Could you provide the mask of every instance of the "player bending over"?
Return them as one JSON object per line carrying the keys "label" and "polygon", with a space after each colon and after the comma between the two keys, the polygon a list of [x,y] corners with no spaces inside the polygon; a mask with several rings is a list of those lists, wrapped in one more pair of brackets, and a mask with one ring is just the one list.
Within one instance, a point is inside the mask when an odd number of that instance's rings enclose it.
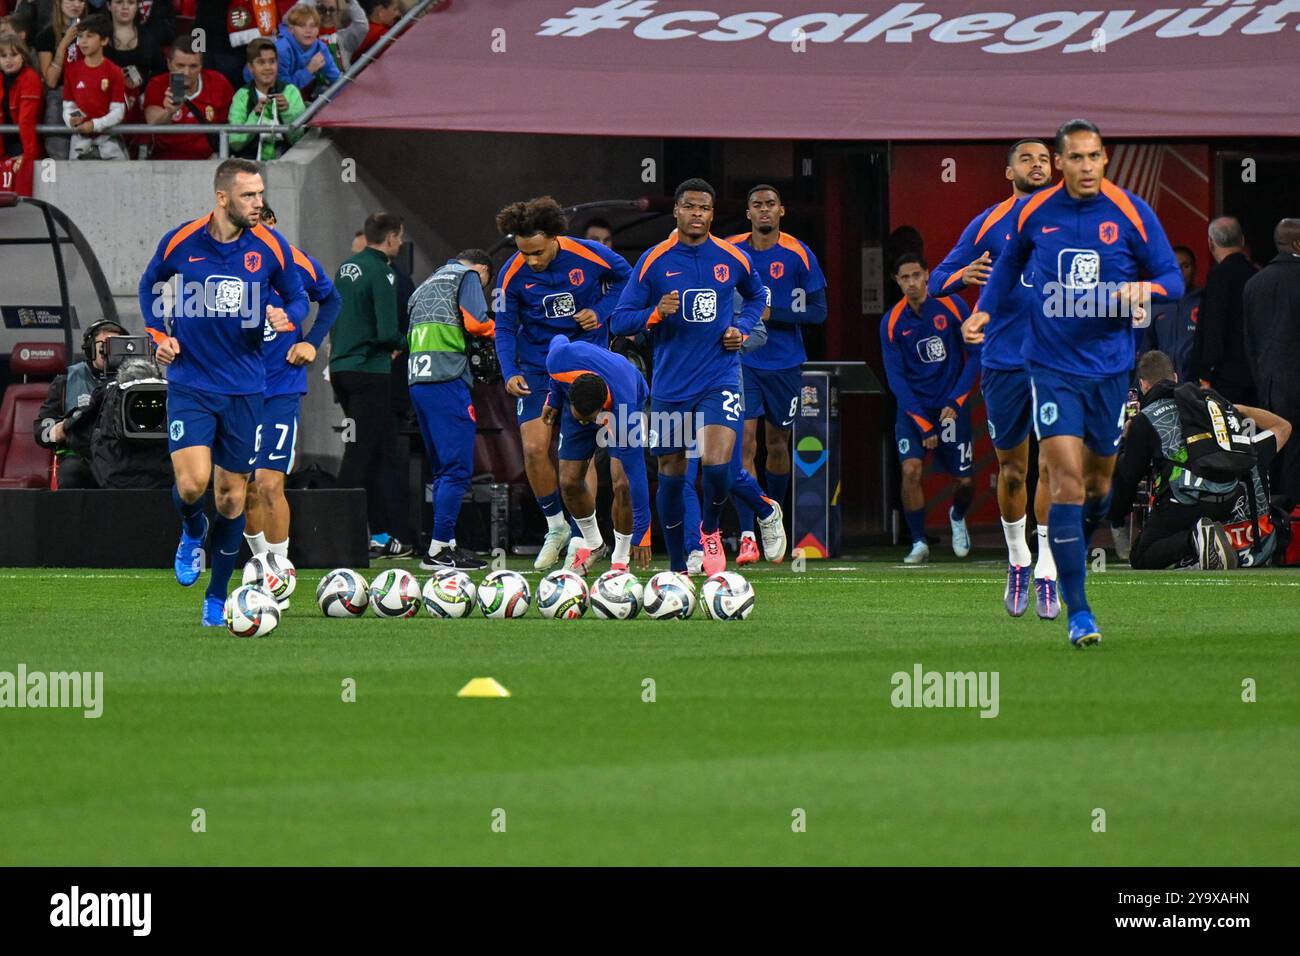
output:
{"label": "player bending over", "polygon": [[650,391],[641,373],[623,356],[587,342],[571,342],[563,335],[553,337],[546,359],[551,388],[542,415],[548,425],[560,424],[559,479],[565,505],[579,526],[582,538],[569,568],[585,575],[606,550],[595,514],[595,500],[585,480],[597,443],[604,443],[610,455],[615,543],[610,568],[627,571],[632,554],[639,569],[648,569],[651,557],[650,536],[651,513],[644,455],[645,441],[644,410]]}
{"label": "player bending over", "polygon": [[[183,525],[173,567],[179,584],[192,587],[202,572],[209,524],[202,507],[202,496],[212,479],[217,515],[211,530],[211,574],[203,605],[202,621],[205,626],[222,626],[228,584],[239,555],[247,480],[257,461],[266,375],[262,355],[264,325],[279,333],[294,331],[306,316],[309,303],[287,241],[259,222],[265,189],[258,164],[244,159],[227,159],[217,167],[214,182],[216,206],[210,214],[165,233],[142,276],[139,291],[141,309],[160,364],[168,366],[167,412],[170,450],[176,481],[171,495]],[[174,275],[181,279],[169,309],[168,284]],[[285,306],[270,305],[272,288],[280,294]]]}
{"label": "player bending over", "polygon": [[[1034,299],[1027,279],[1022,278],[1013,289],[1007,308],[984,324],[978,317],[968,318],[962,327],[966,342],[981,344],[981,390],[985,403],[989,433],[999,465],[997,497],[1009,558],[1004,604],[1011,617],[1023,616],[1028,604],[1031,554],[1026,542],[1027,480],[1031,411],[1030,387],[1021,350]],[[930,274],[929,290],[932,295],[952,295],[969,286],[984,286],[996,260],[1014,231],[1016,219],[1027,198],[1051,183],[1051,151],[1044,141],[1024,138],[1010,147],[1005,175],[1012,184],[1012,195],[976,216],[964,230],[956,246]],[[1037,561],[1032,570],[1038,617],[1052,620],[1059,615],[1056,569],[1048,539],[1048,513],[1051,501],[1045,461],[1040,455],[1034,506],[1037,531]]]}
{"label": "player bending over", "polygon": [[[290,244],[291,257],[309,300],[320,304],[310,332],[304,336],[301,325],[292,332],[278,333],[268,322],[264,328],[262,352],[266,378],[255,471],[246,493],[246,519],[244,536],[254,556],[267,551],[288,557],[290,510],[284,491],[286,476],[292,470],[303,396],[308,392],[307,368],[315,359],[320,346],[341,311],[342,301],[323,265],[308,254]],[[263,205],[259,221],[268,228],[276,227],[276,218],[270,207]],[[272,305],[283,306],[278,294],[271,290]]]}
{"label": "player bending over", "polygon": [[978,310],[994,316],[1009,310],[1012,293],[1023,275],[1033,283],[1034,304],[1022,351],[1030,381],[1035,429],[1047,467],[1052,498],[1049,520],[1050,540],[1068,613],[1069,640],[1078,648],[1098,642],[1102,636],[1085,594],[1087,546],[1091,530],[1107,516],[1117,449],[1121,439],[1128,389],[1135,359],[1133,320],[1149,314],[1152,295],[1177,300],[1184,292],[1179,265],[1156,215],[1142,199],[1104,179],[1108,156],[1096,125],[1078,118],[1061,126],[1054,143],[1054,162],[1064,181],[1029,198],[1016,216],[1015,229],[993,270]]}
{"label": "player bending over", "polygon": [[[549,388],[545,362],[550,340],[559,333],[607,349],[609,340],[608,320],[626,284],[630,268],[621,256],[597,242],[564,236],[568,224],[557,201],[548,196],[508,205],[497,214],[496,225],[502,234],[512,236],[518,251],[503,266],[498,286],[499,304],[496,315],[496,350],[508,393],[517,399],[516,408],[529,484],[548,523],[548,531],[535,562],[536,570],[544,570],[559,562],[575,533],[566,521],[550,453],[552,430],[540,417]],[[591,468],[589,486],[594,494],[596,474]]]}
{"label": "player bending over", "polygon": [[980,373],[979,347],[962,343],[961,326],[969,311],[960,298],[932,298],[927,291],[929,272],[921,256],[909,253],[897,259],[894,278],[906,296],[881,319],[880,334],[887,379],[897,401],[895,434],[902,471],[901,498],[913,546],[903,562],[914,565],[928,561],[930,552],[925,533],[925,502],[922,481],[924,461],[929,451],[935,451],[938,468],[957,479],[949,512],[953,553],[962,558],[970,552],[970,536],[964,519],[973,497],[973,446],[968,402]]}

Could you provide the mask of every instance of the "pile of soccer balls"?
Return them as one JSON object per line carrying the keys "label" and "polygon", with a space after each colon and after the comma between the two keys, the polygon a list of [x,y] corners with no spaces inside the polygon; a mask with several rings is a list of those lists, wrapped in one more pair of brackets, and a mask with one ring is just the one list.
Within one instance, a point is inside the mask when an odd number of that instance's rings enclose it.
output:
{"label": "pile of soccer balls", "polygon": [[[589,609],[598,619],[629,620],[643,613],[651,619],[688,619],[700,604],[706,617],[715,620],[745,620],[754,606],[754,591],[744,577],[729,571],[708,578],[697,591],[687,576],[666,570],[653,575],[645,584],[626,571],[607,571],[589,586],[582,576],[570,570],[556,570],[539,581],[535,600],[527,580],[515,570],[490,571],[478,586],[464,571],[439,570],[421,587],[414,575],[403,569],[385,569],[370,584],[355,569],[339,568],[323,576],[316,590],[317,605],[328,618],[353,618],[363,616],[368,608],[381,618],[412,618],[423,608],[433,618],[450,619],[469,617],[476,608],[488,619],[522,618],[533,605],[544,618],[563,620],[582,618]],[[243,585],[230,594],[226,606],[227,628],[238,637],[263,637],[279,624],[282,603],[287,601],[296,586],[296,573],[287,559],[277,555],[258,555],[245,566]]]}
{"label": "pile of soccer balls", "polygon": [[699,597],[687,576],[668,571],[657,573],[643,586],[634,575],[623,571],[606,571],[589,586],[582,576],[570,570],[556,570],[544,576],[538,584],[535,599],[524,575],[512,570],[491,571],[477,586],[465,571],[439,570],[421,587],[413,575],[402,569],[383,570],[369,586],[361,575],[351,569],[338,569],[324,576],[317,589],[317,602],[329,617],[357,617],[368,607],[381,618],[413,618],[423,607],[433,618],[467,618],[477,607],[487,619],[520,619],[533,607],[546,619],[572,620],[584,616],[590,609],[597,618],[626,621],[643,612],[652,619],[688,619],[699,602],[710,619],[742,620],[748,617],[755,601],[751,585],[738,574],[725,572],[711,577],[701,586]]}

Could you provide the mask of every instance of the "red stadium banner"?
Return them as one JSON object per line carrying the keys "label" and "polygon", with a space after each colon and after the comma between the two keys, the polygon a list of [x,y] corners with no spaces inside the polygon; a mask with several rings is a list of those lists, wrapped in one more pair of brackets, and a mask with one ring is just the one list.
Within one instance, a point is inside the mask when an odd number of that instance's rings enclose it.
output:
{"label": "red stadium banner", "polygon": [[1300,23],[1300,0],[1247,4],[1210,0],[1198,4],[1141,0],[1110,9],[1071,0],[937,0],[897,3],[880,0],[785,0],[777,5],[751,0],[496,0],[458,4],[418,23],[315,120],[323,126],[673,137],[864,139],[1009,139],[1030,129],[1051,130],[1079,114],[1097,122],[1108,137],[1300,135],[1300,112],[1283,92],[1291,87]]}

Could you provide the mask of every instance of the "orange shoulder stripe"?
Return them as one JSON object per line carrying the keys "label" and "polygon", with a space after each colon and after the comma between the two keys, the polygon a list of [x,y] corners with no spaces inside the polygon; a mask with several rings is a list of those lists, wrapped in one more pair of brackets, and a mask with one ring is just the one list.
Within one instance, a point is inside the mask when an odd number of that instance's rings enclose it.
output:
{"label": "orange shoulder stripe", "polygon": [[752,233],[748,232],[745,232],[726,237],[726,241],[735,244],[745,241],[751,238]]}
{"label": "orange shoulder stripe", "polygon": [[745,267],[746,271],[752,269],[752,264],[750,260],[744,253],[731,243],[719,238],[711,236],[710,238],[721,248],[725,250],[740,262]]}
{"label": "orange shoulder stripe", "polygon": [[279,244],[269,230],[263,225],[260,224],[252,228],[252,233],[270,248],[278,261],[281,268],[285,268],[285,260]]}
{"label": "orange shoulder stripe", "polygon": [[783,232],[779,236],[777,244],[796,253],[803,263],[806,269],[811,269],[809,258],[802,244],[795,237]]}
{"label": "orange shoulder stripe", "polygon": [[610,268],[610,264],[596,253],[580,243],[569,237],[562,236],[557,238],[561,249],[579,256],[600,265],[606,269]]}
{"label": "orange shoulder stripe", "polygon": [[1103,177],[1101,184],[1101,193],[1111,200],[1134,226],[1141,236],[1144,242],[1148,241],[1146,230],[1139,213],[1126,192]]}
{"label": "orange shoulder stripe", "polygon": [[895,305],[889,314],[889,319],[887,329],[887,336],[890,342],[893,342],[895,326],[901,316],[902,312],[906,305],[906,299],[904,298]]}
{"label": "orange shoulder stripe", "polygon": [[959,310],[958,310],[949,297],[941,297],[937,300],[950,311],[960,324],[963,320]]}
{"label": "orange shoulder stripe", "polygon": [[296,247],[290,244],[290,248],[293,259],[295,263],[310,275],[314,281],[318,278],[315,268],[308,256]]}
{"label": "orange shoulder stripe", "polygon": [[1022,230],[1029,217],[1045,202],[1064,187],[1063,181],[1050,188],[1038,191],[1025,205],[1022,209],[1017,224],[1017,231]]}
{"label": "orange shoulder stripe", "polygon": [[183,226],[174,233],[165,250],[163,259],[167,259],[178,245],[208,223],[211,218],[211,212],[207,215]]}
{"label": "orange shoulder stripe", "polygon": [[677,233],[675,229],[670,237],[656,245],[646,259],[638,276],[638,280],[643,279],[650,266],[661,256],[677,243]]}
{"label": "orange shoulder stripe", "polygon": [[977,234],[975,241],[977,243],[982,239],[985,234],[993,225],[1007,214],[1014,205],[1017,198],[1013,195],[997,206],[986,216]]}
{"label": "orange shoulder stripe", "polygon": [[507,290],[510,282],[524,264],[522,256],[517,253],[507,265],[506,269],[501,278],[501,289],[503,293]]}

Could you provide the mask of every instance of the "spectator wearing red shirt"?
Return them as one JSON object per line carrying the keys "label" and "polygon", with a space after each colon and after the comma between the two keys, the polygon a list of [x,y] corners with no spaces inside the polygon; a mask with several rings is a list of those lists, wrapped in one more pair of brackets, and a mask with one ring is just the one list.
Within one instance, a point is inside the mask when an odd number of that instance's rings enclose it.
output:
{"label": "spectator wearing red shirt", "polygon": [[354,54],[354,59],[359,58],[377,42],[403,15],[400,0],[362,0],[362,5],[369,21],[368,32]]}
{"label": "spectator wearing red shirt", "polygon": [[20,133],[0,135],[0,191],[12,191],[24,196],[31,196],[34,167],[41,154],[36,129],[43,111],[44,87],[39,75],[31,64],[31,55],[24,42],[15,33],[0,34],[0,125],[19,125]]}
{"label": "spectator wearing red shirt", "polygon": [[112,37],[112,23],[107,15],[98,14],[79,20],[77,41],[81,56],[65,69],[62,114],[64,122],[78,132],[71,137],[69,159],[126,159],[127,155],[121,142],[106,132],[124,120],[126,108],[126,86],[123,70],[105,57],[105,49]]}
{"label": "spectator wearing red shirt", "polygon": [[186,124],[196,126],[196,135],[176,135],[156,136],[151,159],[208,159],[215,153],[209,137],[201,132],[201,126],[225,123],[234,92],[230,84],[222,74],[202,68],[202,53],[195,51],[193,36],[186,33],[175,40],[169,61],[169,71],[185,76],[185,100],[179,104],[173,100],[170,87],[170,74],[157,75],[147,84],[144,98],[146,122],[152,125]]}

